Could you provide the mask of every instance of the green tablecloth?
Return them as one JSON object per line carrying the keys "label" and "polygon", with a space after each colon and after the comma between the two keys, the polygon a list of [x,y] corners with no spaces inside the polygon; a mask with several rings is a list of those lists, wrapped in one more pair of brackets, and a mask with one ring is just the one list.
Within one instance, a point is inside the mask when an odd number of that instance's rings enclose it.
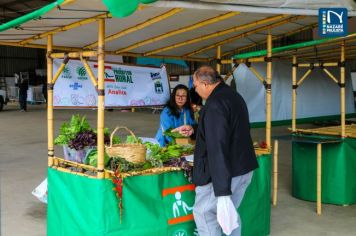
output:
{"label": "green tablecloth", "polygon": [[[100,235],[109,236],[123,235],[128,236],[157,236],[161,235],[184,236],[193,236],[195,229],[191,208],[194,202],[194,186],[188,183],[182,172],[172,172],[154,175],[129,177],[124,179],[122,220],[120,224],[120,214],[117,197],[112,189],[114,187],[111,181],[106,179],[102,180],[89,178],[59,171],[48,168],[48,197],[47,236],[96,236]],[[271,164],[270,155],[265,155],[258,158],[260,168],[255,171],[252,181],[246,192],[245,197],[239,209],[242,222],[242,235],[250,236],[268,235],[270,228],[270,168]],[[176,204],[177,200],[181,200],[183,204]],[[177,196],[176,192],[181,192]]]}
{"label": "green tablecloth", "polygon": [[[322,203],[338,204],[342,205],[347,204],[352,204],[356,203],[356,139],[348,138],[341,139],[339,143],[326,143],[322,144]],[[292,154],[292,195],[297,198],[310,201],[316,201],[316,160],[317,152],[316,143],[293,142],[292,147],[293,149]],[[315,135],[303,135],[294,135],[294,137],[301,137],[305,139],[315,139],[326,140],[332,138],[331,136]]]}

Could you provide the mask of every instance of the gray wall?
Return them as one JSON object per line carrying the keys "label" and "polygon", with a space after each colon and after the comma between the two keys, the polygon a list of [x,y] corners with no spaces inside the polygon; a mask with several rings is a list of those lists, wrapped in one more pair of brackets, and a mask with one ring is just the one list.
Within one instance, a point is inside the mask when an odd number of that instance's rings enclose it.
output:
{"label": "gray wall", "polygon": [[30,71],[34,71],[35,69],[39,69],[46,68],[46,60],[45,56],[46,56],[45,50],[41,49],[25,48],[20,47],[0,46],[0,76],[13,76],[14,73]]}

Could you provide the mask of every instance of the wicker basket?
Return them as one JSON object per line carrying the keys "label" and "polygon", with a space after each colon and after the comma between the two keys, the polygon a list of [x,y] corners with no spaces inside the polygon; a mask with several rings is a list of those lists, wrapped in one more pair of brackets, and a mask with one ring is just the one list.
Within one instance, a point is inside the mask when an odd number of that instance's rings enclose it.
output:
{"label": "wicker basket", "polygon": [[145,145],[137,143],[135,144],[113,144],[112,142],[115,132],[120,129],[124,129],[127,131],[137,140],[136,136],[134,134],[131,130],[126,127],[116,127],[114,131],[112,133],[110,137],[110,146],[106,146],[106,153],[111,157],[116,157],[118,156],[123,158],[130,162],[135,163],[140,163],[145,162],[146,153],[146,149]]}

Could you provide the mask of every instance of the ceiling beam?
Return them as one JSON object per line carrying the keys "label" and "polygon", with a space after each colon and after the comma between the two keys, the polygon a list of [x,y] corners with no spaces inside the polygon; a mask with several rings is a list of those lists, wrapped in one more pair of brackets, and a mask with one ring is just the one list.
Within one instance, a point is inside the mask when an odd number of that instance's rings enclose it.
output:
{"label": "ceiling beam", "polygon": [[221,41],[202,48],[200,49],[184,55],[185,56],[191,56],[197,54],[198,54],[207,50],[212,49],[230,42],[235,41],[238,39],[244,38],[256,33],[267,30],[286,24],[300,19],[305,18],[305,16],[295,16],[267,25],[251,30],[235,36]]}
{"label": "ceiling beam", "polygon": [[[105,38],[105,42],[108,42],[134,32],[142,29],[156,23],[175,15],[184,10],[181,8],[175,8],[166,12],[161,15],[157,16],[138,24],[132,27],[130,27],[112,35]],[[97,40],[96,42],[92,43],[88,45],[84,46],[84,49],[91,49],[95,48],[98,44]]]}
{"label": "ceiling beam", "polygon": [[32,37],[30,37],[21,41],[20,44],[23,45],[30,43],[32,41],[38,40],[46,37],[51,34],[55,34],[57,33],[66,31],[77,27],[91,23],[96,21],[101,18],[110,18],[112,14],[108,13],[103,13],[90,18],[84,19],[67,25],[60,27],[55,28],[55,29],[44,32],[45,33],[38,34]]}
{"label": "ceiling beam", "polygon": [[[230,51],[228,51],[222,54],[222,57],[238,54],[240,52],[247,49],[258,46],[262,44],[266,44],[266,40],[262,40],[255,43],[250,44]],[[315,24],[308,25],[292,31],[290,31],[286,33],[275,36],[273,36],[273,41],[285,37],[298,33],[304,31],[317,27],[318,23],[313,23]]]}
{"label": "ceiling beam", "polygon": [[263,24],[280,19],[282,19],[288,16],[289,15],[279,15],[271,17],[270,17],[260,20],[252,22],[247,24],[234,27],[225,30],[202,36],[188,40],[175,44],[161,48],[144,53],[145,56],[147,56],[159,53],[165,51],[188,45],[209,39],[221,36],[238,31],[251,27],[257,26],[258,25]]}
{"label": "ceiling beam", "polygon": [[128,52],[133,49],[144,46],[144,45],[159,41],[160,40],[170,37],[193,30],[224,20],[237,15],[241,13],[238,12],[229,12],[224,14],[205,20],[201,21],[197,23],[177,29],[168,32],[140,42],[138,43],[133,44],[125,48],[123,48],[115,50],[116,53]]}

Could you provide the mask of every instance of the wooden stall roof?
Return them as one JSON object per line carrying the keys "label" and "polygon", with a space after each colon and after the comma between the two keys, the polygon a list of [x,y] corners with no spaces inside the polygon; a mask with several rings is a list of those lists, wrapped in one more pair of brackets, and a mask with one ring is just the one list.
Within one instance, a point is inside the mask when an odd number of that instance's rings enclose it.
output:
{"label": "wooden stall roof", "polygon": [[140,6],[138,10],[128,17],[122,18],[112,18],[101,1],[75,0],[67,0],[61,5],[36,20],[29,21],[19,26],[0,32],[0,45],[5,45],[40,48],[46,48],[46,37],[49,33],[54,35],[54,49],[65,51],[79,51],[83,48],[88,50],[97,49],[97,18],[107,18],[105,35],[106,39],[105,49],[107,53],[120,55],[174,58],[196,61],[207,61],[216,58],[216,47],[221,46],[222,55],[226,56],[235,54],[236,50],[252,46],[265,41],[268,30],[276,38],[310,29],[316,27],[318,19],[316,15],[304,15],[276,14],[228,11],[228,7],[218,3],[216,8],[213,3],[198,9],[193,2],[186,6],[170,4],[161,4],[157,3]]}

